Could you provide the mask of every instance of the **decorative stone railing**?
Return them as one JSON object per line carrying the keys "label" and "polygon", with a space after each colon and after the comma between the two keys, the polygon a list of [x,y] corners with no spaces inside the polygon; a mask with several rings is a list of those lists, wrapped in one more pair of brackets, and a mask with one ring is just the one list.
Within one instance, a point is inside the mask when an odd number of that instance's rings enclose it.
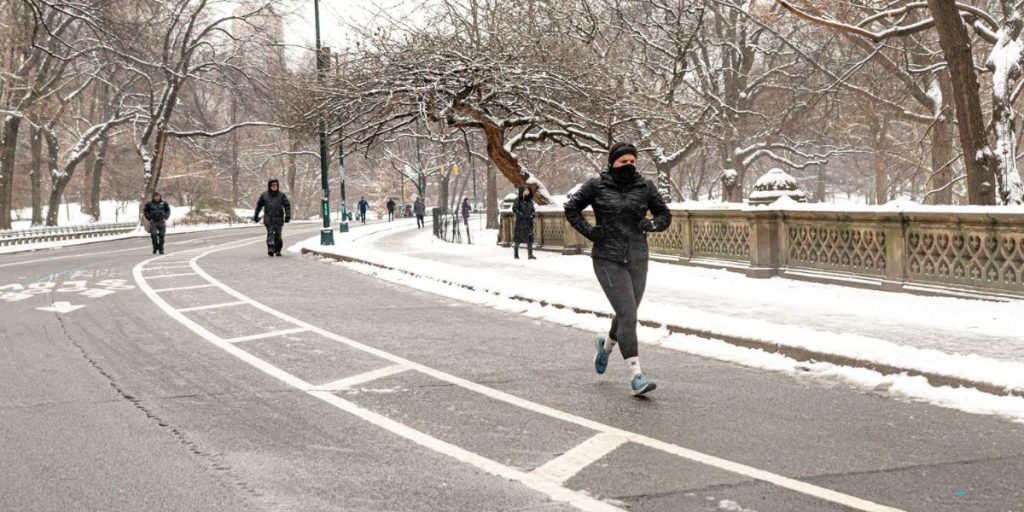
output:
{"label": "decorative stone railing", "polygon": [[[673,223],[667,231],[648,236],[653,259],[670,262],[741,271],[754,278],[781,276],[887,290],[952,295],[965,294],[995,296],[1024,297],[1024,209],[979,208],[877,207],[841,211],[819,205],[788,205],[784,207],[673,207]],[[568,225],[560,208],[541,208],[535,220],[536,247],[574,255],[589,250],[590,243]],[[502,216],[498,243],[509,245],[514,227],[514,217],[506,212]]]}

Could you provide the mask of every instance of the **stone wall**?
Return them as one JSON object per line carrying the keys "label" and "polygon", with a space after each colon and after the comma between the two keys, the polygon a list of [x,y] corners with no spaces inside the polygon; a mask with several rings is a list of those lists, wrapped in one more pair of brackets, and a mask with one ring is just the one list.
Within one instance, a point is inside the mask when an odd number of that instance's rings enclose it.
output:
{"label": "stone wall", "polygon": [[[781,276],[896,291],[902,290],[925,293],[1024,297],[1024,214],[972,209],[965,212],[934,210],[859,209],[855,211],[817,210],[810,206],[787,209],[738,207],[732,208],[673,208],[673,223],[667,231],[649,235],[652,258],[668,262],[741,271],[752,277]],[[590,243],[569,227],[560,209],[538,211],[534,233],[538,248],[572,254],[587,252]],[[510,243],[514,216],[502,214],[498,243]]]}

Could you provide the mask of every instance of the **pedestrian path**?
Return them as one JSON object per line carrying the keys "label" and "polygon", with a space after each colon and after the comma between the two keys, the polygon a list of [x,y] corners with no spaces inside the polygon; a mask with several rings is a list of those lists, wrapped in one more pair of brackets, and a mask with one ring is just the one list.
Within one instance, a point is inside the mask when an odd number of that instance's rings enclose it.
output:
{"label": "pedestrian path", "polygon": [[[731,272],[652,262],[644,303],[640,309],[640,322],[652,325],[677,325],[713,335],[759,340],[818,353],[826,353],[898,369],[905,368],[925,373],[949,376],[964,382],[991,383],[999,389],[1024,390],[1024,331],[1019,330],[1018,319],[1024,317],[1024,301],[994,302],[866,290],[779,278],[753,279]],[[412,224],[377,233],[325,251],[370,261],[444,283],[473,288],[508,297],[528,297],[540,302],[610,314],[610,309],[594,278],[589,257],[537,252],[539,260],[512,260],[511,249],[496,246],[496,232],[480,229],[480,221],[475,218],[475,245],[451,244],[435,239],[428,230],[417,230]],[[641,341],[664,343],[670,333],[657,329],[641,329]],[[296,251],[309,244],[300,244],[292,249]]]}

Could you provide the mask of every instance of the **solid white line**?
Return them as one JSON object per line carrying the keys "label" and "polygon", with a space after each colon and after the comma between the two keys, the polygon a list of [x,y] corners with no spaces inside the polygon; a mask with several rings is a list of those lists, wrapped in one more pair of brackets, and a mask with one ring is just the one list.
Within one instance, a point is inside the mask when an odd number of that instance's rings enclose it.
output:
{"label": "solid white line", "polygon": [[145,278],[151,280],[156,279],[170,278],[197,275],[194,271],[189,273],[184,273],[164,275],[152,276],[148,276]]}
{"label": "solid white line", "polygon": [[538,476],[561,484],[567,481],[583,469],[616,449],[623,444],[627,442],[627,438],[618,434],[599,433],[554,459],[536,469],[532,473]]}
{"label": "solid white line", "polygon": [[158,293],[174,291],[187,290],[205,288],[213,287],[216,285],[210,284],[204,284],[202,285],[196,285],[180,287],[165,288],[161,289],[156,289],[152,291]]}
{"label": "solid white line", "polygon": [[312,390],[325,391],[338,391],[350,388],[354,386],[400,373],[410,369],[402,365],[391,365],[386,367],[364,373],[324,384],[316,386]]}
{"label": "solid white line", "polygon": [[186,312],[227,307],[246,304],[242,301],[234,301],[232,302],[228,302],[217,304],[213,304],[209,305],[184,308],[177,310],[180,312]]}
{"label": "solid white line", "polygon": [[[390,353],[341,336],[278,311],[254,300],[218,281],[198,266],[197,261],[209,254],[233,248],[228,246],[208,250],[192,259],[190,264],[196,273],[225,292],[271,315],[320,335],[428,375],[442,381],[447,382],[518,407],[600,432],[623,436],[629,441],[677,455],[683,458],[735,473],[837,504],[865,512],[900,512],[900,510],[873,502],[756,468],[648,437],[644,435],[624,430],[527,400],[420,364]],[[141,272],[136,272],[136,278],[144,292],[150,288],[141,281]],[[151,298],[161,300],[154,293]],[[136,266],[136,270],[145,263]]]}
{"label": "solid white line", "polygon": [[589,496],[473,453],[361,407],[330,392],[313,390],[312,385],[218,337],[200,325],[174,309],[155,292],[142,277],[141,268],[144,262],[134,266],[133,275],[141,290],[163,311],[204,339],[257,369],[293,387],[381,428],[415,443],[464,463],[470,464],[487,473],[521,483],[526,487],[542,493],[554,500],[567,503],[586,512],[624,512],[623,510]]}
{"label": "solid white line", "polygon": [[227,339],[223,341],[234,344],[237,343],[262,339],[309,331],[307,328],[294,328],[292,329],[288,329],[263,333]]}

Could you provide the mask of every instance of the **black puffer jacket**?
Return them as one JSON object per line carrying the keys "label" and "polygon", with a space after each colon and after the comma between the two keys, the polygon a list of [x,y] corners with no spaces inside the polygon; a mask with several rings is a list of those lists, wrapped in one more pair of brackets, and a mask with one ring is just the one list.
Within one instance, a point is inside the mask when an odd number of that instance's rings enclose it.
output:
{"label": "black puffer jacket", "polygon": [[[641,226],[649,210],[655,217],[646,231],[664,231],[671,223],[671,214],[653,182],[634,172],[617,180],[612,176],[611,171],[607,171],[588,181],[565,203],[565,214],[571,226],[593,242],[592,257],[623,263],[648,258],[648,245],[645,231]],[[590,205],[595,213],[597,227],[590,225],[581,213]]]}
{"label": "black puffer jacket", "polygon": [[269,190],[271,185],[280,182],[275,178],[268,180],[268,190],[262,193],[255,208],[254,217],[258,218],[262,209],[265,213],[263,219],[265,225],[283,225],[286,221],[290,221],[291,213],[291,206],[286,194],[280,190],[276,191]]}
{"label": "black puffer jacket", "polygon": [[524,198],[523,194],[528,185],[523,185],[519,187],[518,196],[513,205],[512,210],[516,218],[514,238],[514,242],[519,243],[533,243],[534,235],[534,225],[535,207],[532,195],[528,198]]}
{"label": "black puffer jacket", "polygon": [[152,200],[146,203],[144,207],[144,216],[148,221],[156,223],[163,222],[170,218],[171,211],[168,203],[162,200],[162,197],[160,201]]}

